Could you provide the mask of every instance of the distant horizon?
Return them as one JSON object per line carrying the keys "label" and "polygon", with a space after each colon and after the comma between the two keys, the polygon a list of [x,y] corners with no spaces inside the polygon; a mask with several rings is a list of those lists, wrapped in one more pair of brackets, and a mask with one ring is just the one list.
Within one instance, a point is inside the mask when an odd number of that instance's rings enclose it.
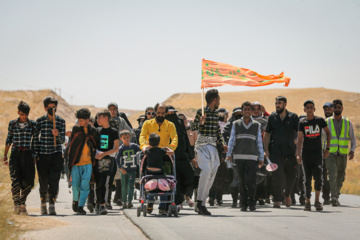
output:
{"label": "distant horizon", "polygon": [[[287,87],[279,88],[264,89],[256,88],[249,88],[245,90],[235,91],[221,91],[221,87],[217,88],[214,88],[219,90],[220,94],[223,92],[224,93],[238,93],[242,92],[259,91],[265,91],[282,90],[280,91],[287,90],[293,90],[314,89],[320,89],[333,90],[351,93],[358,94],[360,94],[360,92],[354,92],[337,89],[322,87],[301,88],[291,88]],[[47,90],[52,91],[61,97],[68,103],[72,106],[92,106],[96,108],[106,108],[106,106],[100,106],[93,103],[85,104],[72,104],[65,98],[53,90],[55,89],[43,88],[45,89],[29,90],[20,89],[16,90],[8,90],[0,89],[0,91],[6,91],[10,92],[21,91],[45,91]],[[179,94],[201,94],[201,90],[198,92],[180,92],[174,93],[170,95],[163,101],[160,103],[163,103],[174,95]],[[146,107],[143,109],[136,109],[120,107],[119,105],[119,109],[123,110],[136,111],[144,111]],[[208,88],[204,90],[206,94],[207,89],[208,90],[212,88]],[[154,105],[158,102],[156,102],[152,105]]]}

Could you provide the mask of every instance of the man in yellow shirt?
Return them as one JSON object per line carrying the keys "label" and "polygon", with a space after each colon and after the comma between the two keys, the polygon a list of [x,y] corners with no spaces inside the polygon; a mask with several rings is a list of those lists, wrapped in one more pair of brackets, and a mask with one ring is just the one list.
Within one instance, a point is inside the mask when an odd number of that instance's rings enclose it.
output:
{"label": "man in yellow shirt", "polygon": [[90,181],[92,174],[93,167],[95,163],[95,159],[96,147],[99,140],[98,134],[95,128],[89,124],[90,112],[88,109],[84,108],[76,111],[76,116],[78,119],[78,124],[73,127],[69,149],[69,162],[68,164],[71,175],[70,181],[71,181],[73,192],[73,203],[72,208],[77,214],[84,215],[86,214],[85,210],[83,209],[90,190]]}
{"label": "man in yellow shirt", "polygon": [[[160,136],[160,141],[159,148],[168,147],[175,151],[177,147],[178,143],[178,137],[175,125],[171,122],[165,119],[166,109],[166,105],[162,104],[157,104],[154,109],[155,111],[156,117],[150,120],[145,121],[142,128],[139,140],[140,144],[140,148],[143,150],[147,148],[149,144],[148,140],[151,133],[155,133]],[[166,204],[160,202],[159,207],[159,214],[163,215],[166,214]],[[153,204],[149,203],[147,207],[148,213],[152,212]],[[161,201],[166,199],[160,198]]]}

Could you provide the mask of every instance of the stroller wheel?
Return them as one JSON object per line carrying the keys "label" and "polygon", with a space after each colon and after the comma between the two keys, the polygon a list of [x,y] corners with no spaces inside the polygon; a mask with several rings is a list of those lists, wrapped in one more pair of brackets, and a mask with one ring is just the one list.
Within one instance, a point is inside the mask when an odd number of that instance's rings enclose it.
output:
{"label": "stroller wheel", "polygon": [[172,213],[172,205],[169,205],[168,208],[168,212],[167,213],[168,217],[171,217]]}
{"label": "stroller wheel", "polygon": [[140,217],[141,213],[141,206],[137,207],[137,217]]}
{"label": "stroller wheel", "polygon": [[173,208],[173,213],[175,217],[178,217],[178,206],[174,205]]}
{"label": "stroller wheel", "polygon": [[146,217],[147,213],[146,204],[144,204],[143,207],[143,216]]}

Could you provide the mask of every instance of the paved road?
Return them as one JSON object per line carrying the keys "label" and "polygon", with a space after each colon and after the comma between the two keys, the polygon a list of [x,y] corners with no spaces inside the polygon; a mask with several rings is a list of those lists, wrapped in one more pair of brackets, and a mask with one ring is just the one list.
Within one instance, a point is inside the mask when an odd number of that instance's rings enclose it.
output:
{"label": "paved road", "polygon": [[[28,232],[20,237],[20,239],[53,240],[94,239],[99,239],[103,240],[112,239],[135,239],[139,240],[148,239],[129,219],[125,217],[120,207],[114,205],[114,210],[109,210],[108,215],[102,215],[90,214],[86,208],[87,214],[86,216],[75,215],[71,207],[72,199],[72,194],[69,194],[67,183],[64,179],[61,179],[60,184],[60,190],[56,205],[57,216],[47,216],[44,218],[52,218],[66,223],[61,226],[45,230],[33,231]],[[40,216],[40,202],[38,189],[38,185],[31,193],[28,198],[27,207],[30,210],[29,215],[36,217]]]}
{"label": "paved road", "polygon": [[[136,217],[136,206],[139,204],[133,201],[135,208],[122,211],[118,206],[108,214],[103,216],[92,214],[81,216],[74,215],[71,209],[71,196],[68,192],[66,181],[60,180],[60,192],[57,204],[57,210],[58,216],[48,216],[47,218],[57,219],[68,223],[68,225],[46,230],[29,232],[22,237],[28,239],[46,240],[67,239],[110,239],[114,238],[129,239],[144,239],[148,238],[157,240],[166,239],[211,239],[265,239],[269,240],[294,239],[359,239],[360,231],[360,196],[342,195],[340,200],[341,207],[324,206],[323,212],[304,212],[302,206],[297,205],[290,208],[273,209],[272,205],[258,206],[257,212],[240,212],[239,208],[230,208],[230,195],[224,195],[225,205],[207,208],[212,212],[213,216],[199,216],[190,208],[185,205],[178,217],[157,216],[157,208],[152,215]],[[39,199],[38,188],[29,195],[28,208],[32,210],[31,215],[39,216]]]}
{"label": "paved road", "polygon": [[198,216],[192,209],[185,207],[180,213],[179,218],[153,215],[137,217],[135,210],[125,210],[125,214],[133,221],[133,223],[140,227],[149,238],[158,240],[163,239],[262,239],[271,240],[290,239],[359,239],[360,233],[360,196],[342,195],[340,200],[342,205],[338,207],[325,206],[323,212],[304,212],[302,206],[297,205],[290,208],[283,207],[280,209],[273,209],[271,205],[266,205],[258,208],[257,212],[240,212],[239,208],[236,209],[230,208],[230,195],[225,195],[225,204],[220,207],[207,207],[214,214],[210,217],[206,216]]}

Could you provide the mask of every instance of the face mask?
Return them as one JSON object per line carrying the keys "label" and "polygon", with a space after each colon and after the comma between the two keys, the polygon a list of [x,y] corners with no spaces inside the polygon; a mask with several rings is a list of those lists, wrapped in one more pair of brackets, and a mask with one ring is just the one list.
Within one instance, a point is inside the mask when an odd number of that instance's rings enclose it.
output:
{"label": "face mask", "polygon": [[164,122],[165,118],[162,116],[156,116],[156,121],[160,123]]}
{"label": "face mask", "polygon": [[[53,116],[53,108],[48,108],[50,109],[47,109],[48,114],[51,116]],[[56,109],[55,107],[55,111],[56,113]]]}

